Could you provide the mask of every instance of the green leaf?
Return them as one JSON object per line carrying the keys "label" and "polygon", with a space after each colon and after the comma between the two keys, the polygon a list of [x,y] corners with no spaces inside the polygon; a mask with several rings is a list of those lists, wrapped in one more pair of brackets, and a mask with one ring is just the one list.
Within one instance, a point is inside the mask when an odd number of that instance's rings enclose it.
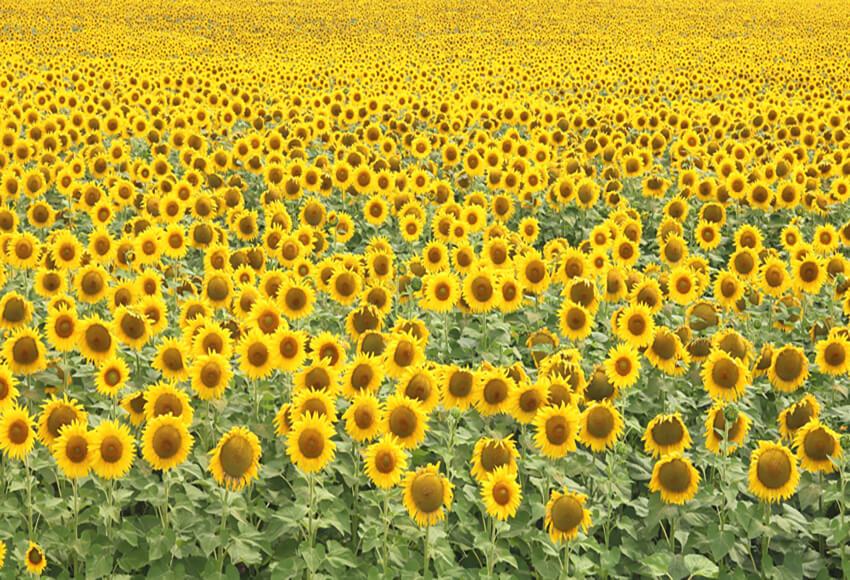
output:
{"label": "green leaf", "polygon": [[654,552],[654,553],[643,559],[643,563],[650,571],[653,576],[662,576],[666,575],[672,558],[671,554],[668,552]]}
{"label": "green leaf", "polygon": [[708,538],[711,543],[710,546],[711,553],[715,560],[720,560],[727,555],[732,547],[735,543],[736,539],[733,533],[728,531],[725,531],[721,533]]}
{"label": "green leaf", "polygon": [[299,554],[311,572],[315,573],[320,567],[325,556],[325,547],[321,544],[311,547],[309,546],[309,542],[305,541],[299,545]]}
{"label": "green leaf", "polygon": [[113,564],[113,558],[111,552],[106,550],[97,550],[92,556],[86,560],[86,578],[102,578],[106,577],[112,572]]}
{"label": "green leaf", "polygon": [[711,577],[716,577],[719,571],[718,566],[706,557],[699,554],[689,554],[684,556],[685,565],[691,575],[695,575]]}
{"label": "green leaf", "polygon": [[228,549],[228,553],[233,562],[241,562],[247,565],[254,565],[260,563],[261,557],[260,548],[255,542],[247,540],[237,535],[233,540]]}

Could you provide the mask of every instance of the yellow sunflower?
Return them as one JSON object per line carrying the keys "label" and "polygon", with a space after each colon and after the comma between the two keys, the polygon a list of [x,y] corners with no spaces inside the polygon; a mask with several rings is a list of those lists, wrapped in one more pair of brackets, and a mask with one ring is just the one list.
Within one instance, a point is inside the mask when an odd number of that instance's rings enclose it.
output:
{"label": "yellow sunflower", "polygon": [[47,351],[41,339],[40,333],[36,330],[25,327],[21,327],[14,330],[4,339],[2,350],[3,357],[11,370],[15,374],[30,375],[45,369],[47,365],[46,355]]}
{"label": "yellow sunflower", "polygon": [[0,414],[15,404],[19,394],[17,387],[18,382],[15,378],[11,370],[4,364],[0,361]]}
{"label": "yellow sunflower", "polygon": [[768,377],[772,385],[779,390],[785,392],[792,392],[799,388],[809,376],[808,361],[802,348],[792,345],[787,345],[774,350],[771,366],[768,372]]}
{"label": "yellow sunflower", "polygon": [[170,415],[178,419],[188,426],[192,423],[194,413],[187,393],[173,384],[165,381],[160,381],[148,387],[145,393],[145,416],[148,421],[163,415]]}
{"label": "yellow sunflower", "polygon": [[25,554],[25,565],[28,572],[34,575],[41,575],[47,565],[47,558],[42,548],[30,540],[29,546]]}
{"label": "yellow sunflower", "polygon": [[481,415],[487,416],[501,413],[505,411],[512,392],[516,387],[515,383],[501,367],[491,369],[484,369],[477,374],[473,397],[475,406]]}
{"label": "yellow sunflower", "polygon": [[691,446],[692,441],[680,414],[678,412],[667,415],[659,415],[651,420],[646,429],[643,438],[646,453],[651,453],[653,457],[680,453]]}
{"label": "yellow sunflower", "polygon": [[783,439],[794,439],[798,430],[812,420],[819,417],[820,411],[820,406],[817,400],[810,394],[806,394],[801,400],[791,405],[782,411],[778,417],[779,429]]}
{"label": "yellow sunflower", "polygon": [[475,375],[470,369],[458,367],[457,365],[451,365],[442,369],[439,374],[439,386],[444,407],[448,409],[455,408],[464,411],[470,408],[474,401],[475,389]]}
{"label": "yellow sunflower", "polygon": [[816,356],[815,361],[822,373],[834,375],[842,375],[850,371],[850,342],[847,338],[837,335],[817,342],[815,346]]}
{"label": "yellow sunflower", "polygon": [[210,350],[208,354],[197,356],[193,361],[189,371],[192,388],[201,400],[209,401],[221,398],[229,385],[232,373],[228,359],[214,351]]}
{"label": "yellow sunflower", "polygon": [[95,314],[81,320],[78,332],[78,347],[81,355],[93,363],[102,363],[114,357],[118,347],[117,341],[110,332],[109,325],[99,315]]}
{"label": "yellow sunflower", "polygon": [[446,477],[439,473],[439,463],[421,467],[415,472],[409,472],[404,479],[404,493],[403,502],[411,517],[421,526],[431,526],[444,519],[445,515],[443,507],[450,511],[453,498],[453,486]]}
{"label": "yellow sunflower", "polygon": [[612,404],[606,401],[593,403],[582,412],[579,422],[580,426],[579,440],[594,452],[603,452],[608,446],[612,448],[623,429],[623,423],[619,413]]}
{"label": "yellow sunflower", "polygon": [[502,521],[514,516],[521,502],[522,494],[520,486],[516,479],[516,473],[510,473],[506,465],[497,468],[487,476],[482,484],[480,492],[488,514]]}
{"label": "yellow sunflower", "polygon": [[640,375],[640,359],[637,350],[627,343],[622,343],[609,350],[608,358],[604,361],[603,366],[610,382],[616,387],[621,390],[633,386],[637,381]]}
{"label": "yellow sunflower", "polygon": [[741,397],[750,379],[748,369],[737,359],[720,349],[716,349],[711,352],[704,364],[702,372],[703,385],[713,399],[723,401],[735,401]]}
{"label": "yellow sunflower", "polygon": [[425,358],[424,350],[414,335],[408,332],[394,332],[389,341],[384,352],[383,357],[386,375],[392,378],[399,378],[404,374],[407,369],[421,366],[424,362]]}
{"label": "yellow sunflower", "polygon": [[336,444],[331,438],[334,433],[333,425],[327,416],[307,412],[301,419],[295,421],[287,435],[287,453],[294,464],[304,473],[312,473],[322,470],[333,458],[336,448]]}
{"label": "yellow sunflower", "polygon": [[407,467],[407,459],[403,447],[393,435],[385,433],[380,440],[372,444],[366,449],[364,461],[365,465],[365,473],[376,486],[382,489],[390,489],[400,482],[403,474]]}
{"label": "yellow sunflower", "polygon": [[94,449],[92,445],[91,436],[86,423],[79,421],[74,422],[62,428],[60,434],[51,447],[51,451],[57,462],[58,467],[65,477],[76,479],[84,477],[89,474],[94,455]]}
{"label": "yellow sunflower", "polygon": [[587,497],[582,494],[571,492],[565,487],[562,491],[553,490],[545,507],[545,525],[551,539],[554,543],[571,541],[577,537],[579,527],[586,531],[592,524],[589,510],[583,508]]}
{"label": "yellow sunflower", "polygon": [[26,409],[16,403],[5,409],[0,417],[0,448],[10,458],[23,460],[33,449],[35,441],[34,421]]}
{"label": "yellow sunflower", "polygon": [[38,421],[38,438],[48,448],[52,446],[61,433],[62,428],[76,421],[87,422],[87,414],[82,405],[75,399],[69,399],[65,394],[61,399],[53,395],[48,399],[44,401]]}
{"label": "yellow sunflower", "polygon": [[256,435],[244,427],[233,427],[228,433],[224,434],[215,448],[209,452],[211,458],[208,468],[218,483],[233,491],[239,491],[251,482],[258,475],[259,463],[262,454],[259,441]]}
{"label": "yellow sunflower", "polygon": [[618,319],[615,331],[617,337],[626,342],[634,348],[641,348],[647,346],[652,342],[655,326],[650,309],[645,305],[641,303],[635,303],[629,305],[623,310]]}
{"label": "yellow sunflower", "polygon": [[651,492],[660,491],[662,502],[671,503],[681,505],[691,500],[697,492],[700,479],[699,474],[688,458],[682,457],[680,453],[676,453],[663,456],[654,466],[649,486]]}
{"label": "yellow sunflower", "polygon": [[797,467],[796,459],[788,448],[780,444],[766,441],[759,441],[757,450],[752,451],[748,475],[749,490],[762,501],[772,502],[790,498],[795,493],[800,477]]}
{"label": "yellow sunflower", "polygon": [[552,458],[564,457],[568,452],[575,451],[581,417],[576,406],[567,404],[558,404],[560,405],[543,407],[537,414],[533,422],[536,431],[534,437],[535,445],[544,456]]}
{"label": "yellow sunflower", "polygon": [[723,451],[724,435],[727,441],[726,448],[726,455],[731,454],[737,447],[741,446],[748,432],[751,422],[747,416],[739,411],[734,411],[735,421],[731,421],[732,412],[730,408],[730,417],[727,421],[727,408],[721,403],[717,402],[708,410],[705,422],[705,429],[706,447],[715,454],[719,456]]}
{"label": "yellow sunflower", "polygon": [[504,467],[509,474],[515,475],[517,471],[517,461],[519,454],[511,435],[503,439],[480,438],[476,443],[473,452],[471,473],[479,483],[484,482],[488,476],[498,468]]}
{"label": "yellow sunflower", "polygon": [[145,460],[156,470],[167,471],[181,464],[186,460],[193,445],[193,438],[183,420],[170,414],[157,416],[146,423],[142,436],[142,454]]}
{"label": "yellow sunflower", "polygon": [[797,431],[794,442],[801,467],[813,472],[817,471],[832,473],[836,468],[835,461],[843,455],[839,436],[836,432],[822,424],[818,418],[813,418]]}
{"label": "yellow sunflower", "polygon": [[419,446],[424,439],[427,428],[427,415],[423,410],[419,402],[402,395],[394,394],[388,397],[386,401],[386,410],[384,416],[383,432],[394,435],[405,449],[413,449]]}
{"label": "yellow sunflower", "polygon": [[564,336],[570,340],[575,341],[579,341],[589,336],[593,325],[593,317],[584,307],[568,299],[563,302],[558,314],[559,324],[559,328]]}
{"label": "yellow sunflower", "polygon": [[383,369],[378,359],[361,353],[357,355],[353,361],[347,365],[342,378],[342,395],[350,399],[356,396],[367,393],[376,394],[380,386],[383,379]]}
{"label": "yellow sunflower", "polygon": [[236,346],[236,353],[239,357],[239,367],[243,374],[250,379],[256,380],[268,377],[275,367],[277,360],[277,350],[273,348],[271,339],[256,328],[252,328],[248,333]]}
{"label": "yellow sunflower", "polygon": [[113,420],[104,420],[91,432],[90,439],[93,457],[91,467],[95,474],[104,479],[117,479],[125,476],[131,467],[136,454],[136,443],[127,425]]}

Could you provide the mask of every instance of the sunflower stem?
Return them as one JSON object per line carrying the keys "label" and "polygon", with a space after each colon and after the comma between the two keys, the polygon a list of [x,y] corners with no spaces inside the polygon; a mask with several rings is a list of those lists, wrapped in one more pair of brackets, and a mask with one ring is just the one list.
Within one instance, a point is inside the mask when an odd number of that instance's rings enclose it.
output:
{"label": "sunflower stem", "polygon": [[359,469],[360,447],[359,442],[352,445],[352,450],[354,469],[353,496],[353,504],[351,521],[352,525],[352,543],[356,555],[358,551],[358,530],[359,526],[358,515],[358,509],[360,485],[359,478],[360,473]]}
{"label": "sunflower stem", "polygon": [[260,395],[259,384],[259,379],[255,379],[253,382],[254,409],[254,417],[256,422],[260,421],[259,420]]}
{"label": "sunflower stem", "polygon": [[765,528],[762,535],[761,548],[761,562],[760,571],[762,580],[767,578],[765,568],[768,557],[770,540],[770,526],[771,506],[769,502],[764,503],[764,526]]}
{"label": "sunflower stem", "polygon": [[106,526],[107,530],[107,536],[108,540],[112,541],[112,511],[114,504],[114,478],[110,478],[109,483],[107,487],[107,499],[109,510],[109,515]]}
{"label": "sunflower stem", "polygon": [[570,567],[572,547],[572,541],[568,540],[565,544],[565,558],[563,563],[563,567],[566,577],[569,578],[570,576]]}
{"label": "sunflower stem", "polygon": [[491,528],[489,552],[487,559],[487,574],[488,578],[493,578],[494,562],[494,558],[497,534],[496,525],[496,521],[494,517],[491,517]]}
{"label": "sunflower stem", "polygon": [[444,313],[444,339],[443,360],[450,360],[449,353],[449,341],[448,337],[449,321],[449,312],[447,309]]}
{"label": "sunflower stem", "polygon": [[74,575],[75,579],[79,574],[79,563],[76,552],[76,545],[79,540],[78,530],[79,510],[79,503],[78,482],[78,478],[72,478],[73,500],[73,516],[74,538],[75,546],[72,555]]}
{"label": "sunflower stem", "polygon": [[309,486],[309,507],[308,530],[308,540],[310,549],[312,550],[315,537],[315,521],[314,523],[315,508],[314,504],[315,500],[315,474],[311,472],[308,476]]}
{"label": "sunflower stem", "polygon": [[487,353],[488,348],[487,325],[487,316],[486,312],[482,312],[481,316],[482,318],[482,335],[481,339],[482,341],[482,354]]}
{"label": "sunflower stem", "polygon": [[429,580],[430,576],[429,557],[429,544],[430,526],[430,522],[426,527],[424,537],[424,553],[423,576],[424,580]]}
{"label": "sunflower stem", "polygon": [[390,519],[389,514],[389,509],[390,489],[385,489],[384,492],[383,511],[382,511],[384,523],[383,534],[382,561],[382,565],[384,572],[385,577],[388,572],[388,536]]}
{"label": "sunflower stem", "polygon": [[219,530],[219,538],[220,542],[218,558],[219,562],[219,575],[223,572],[224,561],[226,548],[224,537],[228,515],[227,506],[227,488],[222,486],[221,491],[221,518]]}
{"label": "sunflower stem", "polygon": [[674,509],[674,514],[670,518],[670,531],[669,538],[670,552],[675,555],[675,535],[677,526],[677,522],[678,510]]}
{"label": "sunflower stem", "polygon": [[162,514],[162,520],[163,530],[167,531],[169,522],[168,519],[169,513],[169,505],[170,483],[171,483],[170,478],[169,471],[165,471],[163,474],[163,478],[165,487],[164,504]]}
{"label": "sunflower stem", "polygon": [[27,523],[29,538],[32,539],[34,530],[33,525],[33,514],[31,493],[32,489],[32,474],[30,469],[28,456],[25,456],[24,461],[27,484],[27,509],[28,507]]}
{"label": "sunflower stem", "polygon": [[[818,475],[819,475],[819,485],[821,492],[818,497],[818,510],[819,514],[823,514],[823,503],[824,481],[823,471],[820,471]],[[825,557],[825,544],[824,537],[822,534],[819,538],[819,551],[822,557]]]}

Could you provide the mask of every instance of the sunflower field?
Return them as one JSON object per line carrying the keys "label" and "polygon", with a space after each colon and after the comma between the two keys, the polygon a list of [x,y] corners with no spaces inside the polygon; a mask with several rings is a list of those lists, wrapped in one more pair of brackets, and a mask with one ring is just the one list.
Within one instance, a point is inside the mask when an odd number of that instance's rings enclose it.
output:
{"label": "sunflower field", "polygon": [[0,0],[0,547],[0,578],[631,578],[850,578],[850,458],[850,254],[850,12],[843,0],[662,1],[658,0],[352,0],[204,0]]}

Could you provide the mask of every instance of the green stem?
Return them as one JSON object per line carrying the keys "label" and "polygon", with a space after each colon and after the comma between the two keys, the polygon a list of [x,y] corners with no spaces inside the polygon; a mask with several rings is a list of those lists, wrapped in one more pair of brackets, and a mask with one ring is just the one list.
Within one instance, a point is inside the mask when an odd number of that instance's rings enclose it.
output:
{"label": "green stem", "polygon": [[423,576],[424,580],[428,580],[430,578],[429,555],[429,544],[430,526],[430,522],[426,527],[424,537],[424,553]]}
{"label": "green stem", "polygon": [[677,513],[676,513],[670,517],[670,533],[669,538],[670,552],[675,555],[675,536],[677,525]]}
{"label": "green stem", "polygon": [[224,539],[228,514],[227,507],[227,488],[222,486],[221,495],[221,518],[219,530],[219,539],[220,543],[218,559],[219,561],[219,573],[221,574],[223,570],[226,547]]}
{"label": "green stem", "polygon": [[114,478],[110,478],[109,483],[107,489],[107,498],[109,510],[109,516],[107,520],[107,537],[111,542],[112,538],[112,510],[114,506]]}
{"label": "green stem", "polygon": [[487,559],[487,574],[488,578],[493,578],[494,562],[494,558],[496,542],[497,531],[496,530],[496,522],[495,518],[491,517],[491,530],[489,551]]}
{"label": "green stem", "polygon": [[260,395],[259,384],[259,379],[253,381],[254,397],[254,418],[257,423],[259,419]]}
{"label": "green stem", "polygon": [[170,474],[168,470],[163,473],[163,478],[165,487],[164,502],[163,510],[162,515],[162,520],[163,530],[167,531],[169,523],[169,507],[170,483]]}
{"label": "green stem", "polygon": [[32,540],[34,531],[33,524],[33,510],[31,493],[32,487],[32,475],[29,463],[28,456],[25,456],[24,462],[26,474],[27,486],[27,506],[28,510],[27,521],[27,526],[29,537]]}
{"label": "green stem", "polygon": [[315,474],[311,472],[308,476],[309,486],[309,509],[308,532],[308,539],[309,545],[312,551],[315,536],[315,524],[314,517],[315,511],[314,507],[315,497]]}
{"label": "green stem", "polygon": [[384,522],[383,533],[382,562],[382,566],[384,570],[384,575],[386,576],[388,572],[388,536],[390,519],[389,514],[389,507],[390,489],[384,489],[383,513],[383,518]]}
{"label": "green stem", "polygon": [[449,321],[449,312],[447,309],[444,313],[444,335],[443,337],[444,341],[443,360],[446,361],[450,360],[449,351],[449,341],[448,337]]}
{"label": "green stem", "polygon": [[482,338],[481,336],[482,344],[482,353],[486,353],[488,349],[487,324],[487,312],[482,312],[481,317],[482,315]]}
{"label": "green stem", "polygon": [[356,555],[358,551],[358,531],[359,525],[358,516],[359,512],[358,509],[360,485],[360,472],[359,468],[360,448],[359,442],[352,445],[352,451],[354,467],[353,498],[353,508],[351,513],[352,533],[352,543]]}
{"label": "green stem", "polygon": [[[822,515],[824,511],[823,507],[824,480],[823,471],[819,471],[819,486],[821,492],[818,497],[818,513]],[[819,538],[819,551],[822,557],[825,557],[825,542],[824,537],[822,534]]]}
{"label": "green stem", "polygon": [[768,558],[770,539],[770,522],[771,508],[770,503],[764,503],[764,526],[765,528],[762,535],[761,550],[761,576],[762,580],[766,579],[765,566]]}
{"label": "green stem", "polygon": [[569,539],[565,543],[565,557],[563,565],[564,572],[566,577],[570,579],[570,567],[572,547],[572,543]]}
{"label": "green stem", "polygon": [[76,553],[76,545],[79,539],[78,531],[79,515],[79,493],[78,488],[79,486],[77,477],[72,479],[73,497],[74,523],[74,533],[75,545],[73,553],[73,559],[74,577],[79,577],[79,568],[78,570],[79,562]]}

